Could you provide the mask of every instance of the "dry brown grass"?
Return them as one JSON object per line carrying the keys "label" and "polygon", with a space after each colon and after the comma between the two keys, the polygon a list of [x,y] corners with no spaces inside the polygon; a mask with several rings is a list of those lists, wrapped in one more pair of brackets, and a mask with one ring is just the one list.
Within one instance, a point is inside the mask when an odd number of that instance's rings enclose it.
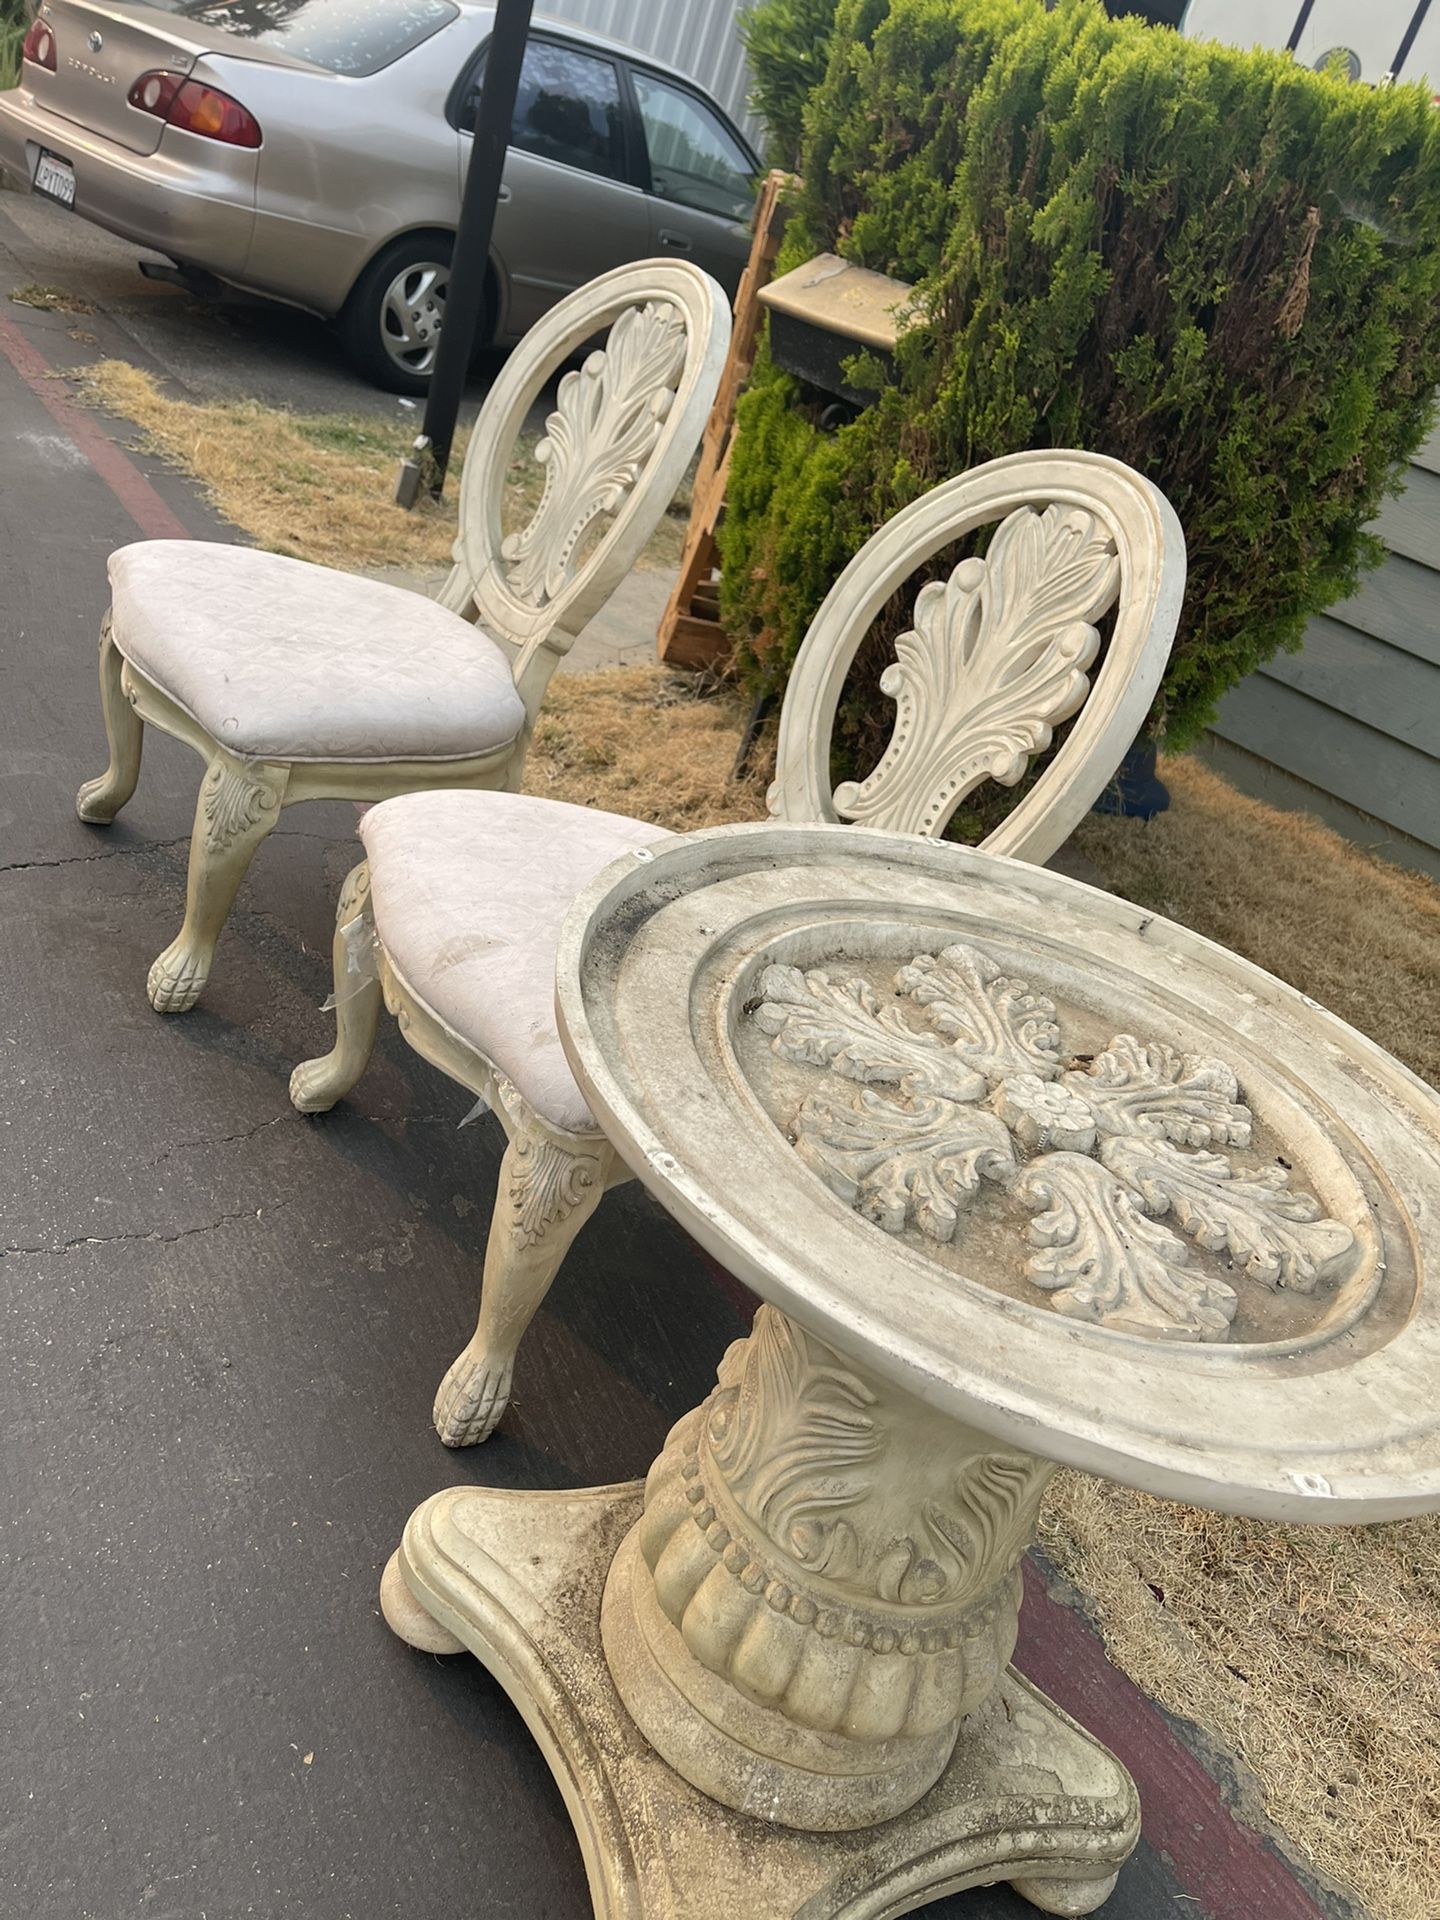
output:
{"label": "dry brown grass", "polygon": [[[82,396],[138,428],[144,445],[197,480],[225,519],[269,550],[353,572],[397,568],[420,571],[449,567],[455,530],[455,490],[468,435],[456,434],[453,479],[440,506],[425,499],[410,513],[393,504],[397,469],[417,431],[418,413],[405,420],[361,414],[302,415],[270,408],[250,400],[179,401],[166,394],[149,374],[122,361],[104,360],[86,370],[79,381]],[[522,436],[511,464],[511,519],[538,500],[544,473],[532,456],[537,435]],[[641,562],[649,567],[676,565],[684,535],[683,506],[664,517]]]}
{"label": "dry brown grass", "polygon": [[1223,1516],[1174,1505],[1068,1471],[1056,1477],[1042,1519],[1041,1540],[1049,1554],[1092,1601],[1109,1654],[1146,1692],[1170,1710],[1193,1719],[1252,1769],[1265,1813],[1317,1869],[1358,1894],[1378,1920],[1436,1920],[1440,1882],[1440,1524],[1434,1517],[1360,1530],[1294,1526]]}
{"label": "dry brown grass", "polygon": [[393,502],[396,472],[417,428],[411,423],[359,416],[300,416],[244,400],[197,403],[170,399],[147,373],[122,361],[106,360],[85,371],[81,392],[100,407],[135,424],[148,447],[198,480],[223,516],[265,548],[329,566],[357,570],[397,567],[427,569],[448,566],[454,533],[453,511],[423,503],[411,514]]}
{"label": "dry brown grass", "polygon": [[[1440,885],[1369,854],[1304,815],[1283,812],[1243,796],[1200,762],[1187,758],[1167,763],[1164,771],[1176,804],[1149,824],[1091,815],[1076,838],[1118,892],[1237,950],[1333,1010],[1396,1055],[1428,1082],[1440,1087]],[[1440,1914],[1440,1895],[1430,1919]]]}
{"label": "dry brown grass", "polygon": [[650,666],[555,677],[550,686],[526,765],[525,787],[528,792],[626,814],[681,831],[763,818],[765,782],[759,776],[733,783],[729,778],[743,722],[743,704],[733,688]]}
{"label": "dry brown grass", "polygon": [[10,292],[8,297],[12,302],[43,311],[62,312],[86,316],[94,312],[93,303],[56,286],[30,282]]}
{"label": "dry brown grass", "polygon": [[[1216,1516],[1066,1473],[1056,1480],[1043,1525],[1046,1548],[1093,1602],[1115,1661],[1166,1707],[1193,1718],[1254,1769],[1265,1811],[1322,1872],[1355,1889],[1379,1920],[1437,1920],[1440,1897],[1440,1518],[1372,1528],[1331,1530]],[[1440,1083],[1440,887],[1360,851],[1314,821],[1248,800],[1197,761],[1166,766],[1175,806],[1151,823],[1090,817],[1077,838],[1117,891],[1233,947],[1333,1009],[1434,1083]]]}

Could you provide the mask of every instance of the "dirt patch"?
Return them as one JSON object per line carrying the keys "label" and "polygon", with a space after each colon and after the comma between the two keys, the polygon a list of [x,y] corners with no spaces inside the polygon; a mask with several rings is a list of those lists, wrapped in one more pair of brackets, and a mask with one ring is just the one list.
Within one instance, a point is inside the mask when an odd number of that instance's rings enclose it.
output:
{"label": "dirt patch", "polygon": [[730,684],[650,666],[557,677],[551,681],[526,765],[525,791],[623,814],[682,831],[765,818],[765,780],[758,775],[736,782],[729,778],[745,716],[742,698]]}
{"label": "dirt patch", "polygon": [[1163,771],[1174,798],[1172,810],[1147,823],[1090,815],[1078,831],[1077,844],[1103,870],[1112,889],[1233,949],[1325,1005],[1392,1052],[1425,1080],[1440,1088],[1440,886],[1357,848],[1308,816],[1283,812],[1242,795],[1201,763],[1189,757],[1167,763]]}
{"label": "dirt patch", "polygon": [[[1195,1720],[1254,1769],[1269,1816],[1322,1872],[1355,1891],[1380,1920],[1435,1920],[1440,1872],[1440,1517],[1369,1528],[1321,1529],[1218,1516],[1064,1472],[1055,1480],[1041,1527],[1045,1548],[1093,1603],[1114,1660],[1165,1707]],[[1090,817],[1076,838],[1118,892],[1233,948],[1327,1005],[1431,1082],[1440,1085],[1440,887],[1363,852],[1313,820],[1245,798],[1200,763],[1186,758],[1164,768],[1175,806],[1150,823]]]}
{"label": "dirt patch", "polygon": [[[149,374],[122,361],[106,360],[80,375],[81,397],[138,427],[144,445],[197,480],[223,516],[263,548],[348,571],[394,568],[423,572],[450,567],[455,533],[459,467],[469,438],[463,430],[455,438],[453,473],[446,497],[438,506],[425,498],[409,513],[393,503],[397,473],[418,429],[419,413],[404,421],[359,414],[301,415],[243,400],[195,402],[172,399]],[[538,503],[546,475],[535,454],[539,433],[527,432],[517,441],[507,477],[506,530],[523,525]],[[664,516],[641,561],[648,567],[677,565],[687,510],[683,495]]]}
{"label": "dirt patch", "polygon": [[58,287],[36,283],[27,283],[9,293],[9,299],[14,303],[40,310],[86,315],[94,312],[93,304],[80,296],[72,294]]}

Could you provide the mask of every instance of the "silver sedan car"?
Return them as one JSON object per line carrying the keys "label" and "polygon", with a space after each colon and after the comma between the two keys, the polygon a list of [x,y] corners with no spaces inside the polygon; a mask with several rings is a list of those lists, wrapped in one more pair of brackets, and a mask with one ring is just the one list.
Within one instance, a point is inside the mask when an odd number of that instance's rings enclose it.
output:
{"label": "silver sedan car", "polygon": [[[20,86],[0,95],[0,168],[97,225],[168,256],[177,266],[332,317],[354,365],[375,382],[400,392],[423,392],[433,363],[493,8],[451,0],[44,0],[26,36]],[[568,24],[537,17],[527,46],[489,264],[481,341],[511,343],[570,288],[620,263],[670,252],[691,258],[733,292],[745,261],[757,157],[714,101],[672,70]]]}

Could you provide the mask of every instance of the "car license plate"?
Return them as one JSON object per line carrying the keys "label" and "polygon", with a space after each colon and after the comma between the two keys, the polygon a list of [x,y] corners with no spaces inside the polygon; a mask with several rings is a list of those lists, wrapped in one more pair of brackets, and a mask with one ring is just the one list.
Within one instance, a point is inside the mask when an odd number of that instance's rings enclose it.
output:
{"label": "car license plate", "polygon": [[68,207],[73,207],[76,195],[76,181],[73,166],[69,162],[41,149],[33,181],[34,190]]}

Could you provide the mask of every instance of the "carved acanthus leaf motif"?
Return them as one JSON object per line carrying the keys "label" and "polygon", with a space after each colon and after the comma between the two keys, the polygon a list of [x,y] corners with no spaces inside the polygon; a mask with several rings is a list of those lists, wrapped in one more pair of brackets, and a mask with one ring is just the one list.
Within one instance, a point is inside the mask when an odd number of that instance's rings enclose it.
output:
{"label": "carved acanthus leaf motif", "polygon": [[1021,1454],[994,1453],[971,1460],[956,1478],[951,1500],[926,1502],[921,1515],[936,1563],[952,1566],[948,1587],[953,1594],[963,1586],[963,1574],[1009,1572],[1033,1534],[1038,1503],[1053,1470],[1051,1463]]}
{"label": "carved acanthus leaf motif", "polygon": [[1104,1140],[1099,1151],[1106,1166],[1140,1197],[1150,1214],[1170,1212],[1183,1231],[1206,1250],[1226,1253],[1243,1264],[1246,1276],[1267,1286],[1311,1293],[1320,1280],[1339,1279],[1352,1266],[1357,1246],[1352,1230],[1340,1221],[1321,1217],[1320,1204],[1310,1195],[1289,1190],[1287,1173],[1277,1165],[1236,1172],[1222,1154],[1182,1152],[1166,1141],[1136,1133]]}
{"label": "carved acanthus leaf motif", "polygon": [[897,703],[895,730],[880,763],[862,783],[844,782],[834,793],[836,812],[845,818],[899,832],[934,832],[986,775],[1011,786],[1021,778],[1032,754],[1049,746],[1054,725],[1078,712],[1089,691],[1087,672],[1100,646],[1094,622],[1113,603],[1119,586],[1119,566],[1112,540],[1093,516],[1077,508],[1052,505],[1039,514],[1027,506],[1011,513],[994,534],[986,558],[963,560],[946,582],[931,582],[916,596],[914,629],[899,636],[895,661],[881,677],[880,689]]}
{"label": "carved acanthus leaf motif", "polygon": [[1040,1498],[1054,1470],[1052,1463],[1029,1456],[997,1453],[971,1456],[953,1476],[943,1498],[921,1500],[913,1516],[914,1531],[899,1534],[874,1567],[875,1592],[882,1601],[904,1605],[965,1605],[1012,1571],[1026,1543],[1033,1537]]}
{"label": "carved acanthus leaf motif", "polygon": [[[833,1351],[768,1306],[760,1308],[750,1340],[708,1404],[704,1439],[731,1501],[764,1536],[835,1595],[905,1606],[962,1606],[1007,1575],[1033,1528],[1035,1508],[1054,1467],[1042,1459],[999,1451],[973,1453],[954,1469],[930,1458],[903,1484],[911,1490],[908,1504],[893,1502],[894,1446],[914,1443],[896,1430],[882,1398]],[[726,1527],[723,1548],[743,1573],[746,1552]]]}
{"label": "carved acanthus leaf motif", "polygon": [[588,529],[600,515],[615,512],[637,481],[660,436],[684,364],[687,332],[679,309],[665,300],[626,310],[612,325],[604,349],[591,352],[580,369],[568,372],[559,384],[556,411],[550,415],[534,456],[545,468],[545,488],[533,517],[522,530],[505,538],[501,547],[509,587],[521,600],[538,605],[557,596],[569,580],[575,556]]}
{"label": "carved acanthus leaf motif", "polygon": [[1104,1165],[1079,1153],[1055,1153],[1041,1156],[1022,1171],[1012,1191],[1039,1215],[1029,1225],[1029,1239],[1038,1250],[1026,1263],[1025,1272],[1034,1284],[1054,1294],[1053,1305],[1061,1312],[1115,1329],[1167,1339],[1216,1340],[1224,1338],[1237,1306],[1237,1296],[1229,1285],[1188,1268],[1186,1244],[1142,1211],[1136,1196]]}
{"label": "carved acanthus leaf motif", "polygon": [[1240,1103],[1235,1073],[1219,1059],[1179,1052],[1163,1044],[1146,1045],[1129,1035],[1116,1036],[1085,1072],[1067,1072],[1062,1084],[1087,1105],[1101,1135],[1141,1134],[1164,1137],[1180,1145],[1200,1148],[1221,1145],[1248,1147],[1252,1128],[1250,1111]]}
{"label": "carved acanthus leaf motif", "polygon": [[863,1503],[872,1488],[872,1469],[885,1441],[874,1416],[875,1394],[840,1358],[782,1315],[764,1307],[757,1315],[738,1388],[720,1394],[708,1421],[708,1441],[715,1460],[736,1502],[801,1564],[843,1585],[859,1578],[860,1547],[853,1527],[838,1515]]}
{"label": "carved acanthus leaf motif", "polygon": [[225,852],[236,838],[252,830],[259,822],[263,814],[274,810],[278,804],[278,794],[274,786],[253,778],[237,763],[219,760],[207,771],[202,788],[202,806],[206,824],[205,845],[208,851],[218,854]]}
{"label": "carved acanthus leaf motif", "polygon": [[[529,1248],[603,1182],[601,1159],[593,1154],[571,1152],[552,1141],[522,1130],[512,1138],[510,1175],[501,1189],[509,1208],[511,1224],[517,1246],[521,1250]],[[506,1104],[515,1099],[514,1088],[497,1077],[496,1094]]]}
{"label": "carved acanthus leaf motif", "polygon": [[928,1237],[942,1243],[952,1239],[960,1211],[971,1201],[983,1177],[1006,1179],[1014,1169],[1014,1156],[1006,1126],[989,1111],[929,1095],[920,1095],[906,1105],[867,1088],[846,1105],[818,1093],[807,1098],[796,1119],[796,1145],[801,1157],[840,1198],[892,1234],[912,1222]]}
{"label": "carved acanthus leaf motif", "polygon": [[1060,1034],[1052,1001],[1031,991],[1026,981],[1006,976],[996,964],[972,948],[954,943],[935,955],[919,954],[895,975],[896,988],[924,1008],[929,1024],[949,1039],[960,1056],[993,1083],[1012,1073],[1030,1073],[1048,1081],[1060,1071]]}
{"label": "carved acanthus leaf motif", "polygon": [[761,976],[755,1021],[772,1039],[773,1051],[790,1062],[831,1068],[844,1077],[865,1084],[895,1085],[908,1094],[929,1093],[964,1102],[977,1100],[987,1091],[985,1078],[937,1034],[910,1027],[898,1006],[883,1006],[871,987],[860,979],[836,980],[820,969],[804,973],[792,966],[770,965]]}

